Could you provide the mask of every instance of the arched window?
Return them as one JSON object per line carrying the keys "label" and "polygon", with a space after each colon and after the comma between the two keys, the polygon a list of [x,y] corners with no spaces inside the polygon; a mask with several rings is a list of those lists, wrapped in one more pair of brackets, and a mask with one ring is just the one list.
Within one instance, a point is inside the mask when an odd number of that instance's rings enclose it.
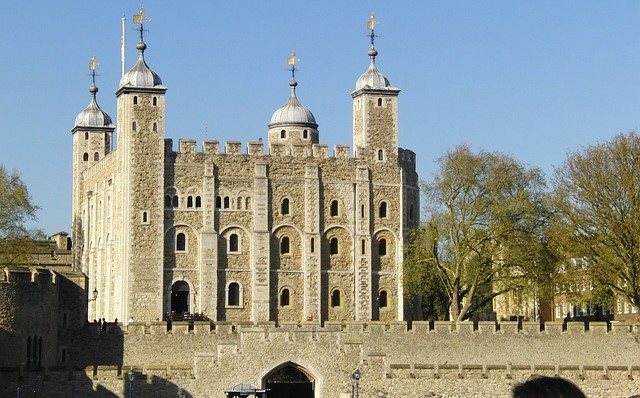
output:
{"label": "arched window", "polygon": [[330,206],[330,216],[333,217],[337,217],[339,214],[339,204],[337,200],[332,200]]}
{"label": "arched window", "polygon": [[281,204],[281,214],[284,215],[288,215],[289,213],[289,199],[287,198],[283,198]]}
{"label": "arched window", "polygon": [[251,199],[252,198],[248,197],[246,198],[245,199],[245,209],[250,210],[251,208]]}
{"label": "arched window", "polygon": [[187,201],[187,208],[192,208],[193,206],[193,198],[192,196],[188,196]]}
{"label": "arched window", "polygon": [[89,154],[88,153],[84,153],[83,156],[83,161],[88,161],[89,157]]}
{"label": "arched window", "polygon": [[179,207],[179,198],[176,194],[172,199],[172,203],[173,207]]}
{"label": "arched window", "polygon": [[98,161],[99,159],[99,154],[100,153],[96,152],[94,154],[94,161]]}
{"label": "arched window", "polygon": [[330,239],[330,254],[334,255],[338,254],[338,239],[335,237],[334,237]]}
{"label": "arched window", "polygon": [[387,216],[387,202],[383,201],[379,203],[379,217],[382,218],[386,218]]}
{"label": "arched window", "polygon": [[365,239],[362,239],[361,242],[361,253],[363,256],[366,252],[366,243]]}
{"label": "arched window", "polygon": [[236,205],[238,210],[241,210],[242,208],[243,203],[243,199],[242,197],[238,197],[236,201]]}
{"label": "arched window", "polygon": [[313,253],[314,253],[315,249],[315,239],[313,238],[311,238],[310,243],[310,252]]}
{"label": "arched window", "polygon": [[361,218],[364,218],[365,216],[365,206],[363,205],[361,205]]}
{"label": "arched window", "polygon": [[135,121],[133,122],[132,123],[132,130],[135,131],[136,131],[137,126]]}
{"label": "arched window", "polygon": [[222,200],[220,196],[217,196],[216,199],[216,208],[220,209],[222,206]]}
{"label": "arched window", "polygon": [[152,102],[153,106],[157,106],[157,97],[153,97]]}
{"label": "arched window", "polygon": [[176,251],[186,251],[186,235],[183,233],[178,233],[176,236]]}
{"label": "arched window", "polygon": [[152,127],[152,131],[157,132],[157,123],[154,122]]}
{"label": "arched window", "polygon": [[378,106],[382,106],[383,105],[383,101],[382,98],[378,98],[378,102],[377,100]]}
{"label": "arched window", "polygon": [[200,208],[201,206],[201,198],[200,196],[196,196],[195,199],[195,206],[196,208]]}
{"label": "arched window", "polygon": [[85,132],[85,140],[88,140],[89,138],[89,133],[87,132]]}
{"label": "arched window", "polygon": [[142,213],[142,221],[143,223],[147,223],[148,221],[148,214],[146,211]]}
{"label": "arched window", "polygon": [[280,245],[280,254],[289,254],[290,252],[290,241],[289,237],[285,236],[281,238]]}
{"label": "arched window", "polygon": [[170,195],[166,195],[165,198],[165,207],[171,207],[172,200]]}
{"label": "arched window", "polygon": [[136,105],[138,104],[138,98],[139,97],[135,96],[133,98],[133,104]]}
{"label": "arched window", "polygon": [[284,307],[290,305],[290,293],[289,289],[285,288],[281,290],[280,297],[280,306]]}
{"label": "arched window", "polygon": [[240,304],[240,287],[238,283],[234,282],[233,282],[228,285],[227,304],[229,306],[239,306]]}
{"label": "arched window", "polygon": [[379,149],[377,153],[377,157],[378,161],[383,161],[384,159],[384,153],[382,149]]}
{"label": "arched window", "polygon": [[386,239],[383,238],[378,241],[378,254],[381,256],[385,256],[387,253],[387,244]]}
{"label": "arched window", "polygon": [[386,290],[381,290],[379,294],[379,308],[386,308],[388,304],[387,301],[387,295],[388,295]]}
{"label": "arched window", "polygon": [[234,233],[230,235],[229,240],[229,252],[237,253],[239,250],[239,239],[238,235]]}
{"label": "arched window", "polygon": [[281,130],[280,134],[280,138],[282,139],[286,139],[286,130],[282,129],[284,130]]}
{"label": "arched window", "polygon": [[230,208],[230,198],[227,196],[225,196],[224,199],[224,208],[226,209]]}
{"label": "arched window", "polygon": [[308,130],[304,129],[306,130],[303,130],[303,139],[308,139]]}
{"label": "arched window", "polygon": [[331,296],[331,307],[339,307],[341,304],[341,295],[340,290],[336,289],[332,291]]}

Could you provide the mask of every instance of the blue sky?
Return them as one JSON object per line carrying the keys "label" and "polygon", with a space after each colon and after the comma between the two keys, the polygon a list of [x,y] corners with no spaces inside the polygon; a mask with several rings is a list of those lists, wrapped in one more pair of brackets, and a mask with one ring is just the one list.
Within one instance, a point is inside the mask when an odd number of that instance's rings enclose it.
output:
{"label": "blue sky", "polygon": [[[300,61],[297,75],[299,100],[313,112],[319,125],[321,143],[352,145],[351,92],[359,76],[368,66],[366,24],[369,14],[374,10],[380,23],[377,29],[378,68],[401,90],[399,104],[399,145],[417,152],[420,177],[428,180],[435,170],[434,158],[460,144],[508,153],[528,165],[541,167],[549,177],[570,151],[610,139],[615,134],[637,129],[640,118],[640,2],[636,1],[323,1],[149,1],[143,4],[152,22],[148,24],[146,60],[167,86],[167,138],[181,138],[252,141],[265,136],[271,113],[286,101],[289,93],[286,58],[294,48]],[[0,104],[1,164],[20,171],[35,203],[41,207],[37,223],[47,234],[70,229],[71,132],[75,117],[89,103],[87,65],[92,54],[98,58],[98,103],[116,120],[115,95],[120,77],[120,17],[127,16],[127,67],[134,65],[136,39],[130,19],[141,4],[123,0],[46,2],[0,0],[0,13],[4,16],[0,29]]]}

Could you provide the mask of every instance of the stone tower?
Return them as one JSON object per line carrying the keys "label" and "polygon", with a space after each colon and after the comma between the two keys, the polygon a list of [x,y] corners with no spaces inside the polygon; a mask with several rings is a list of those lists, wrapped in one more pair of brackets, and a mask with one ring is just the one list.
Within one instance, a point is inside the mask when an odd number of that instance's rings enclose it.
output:
{"label": "stone tower", "polygon": [[144,52],[147,47],[143,40],[143,26],[141,22],[140,27],[140,40],[137,45],[139,55],[138,60],[131,70],[122,77],[119,88],[116,93],[118,114],[118,148],[120,165],[119,184],[122,195],[122,230],[120,248],[120,262],[121,266],[123,314],[124,318],[139,321],[162,318],[163,308],[163,297],[158,290],[163,284],[164,186],[164,143],[165,121],[165,98],[166,88],[162,84],[160,77],[147,66],[144,57]]}
{"label": "stone tower", "polygon": [[[85,242],[86,231],[82,221],[92,217],[89,206],[83,210],[82,199],[91,196],[91,187],[85,187],[84,180],[82,176],[83,172],[97,163],[110,153],[112,148],[112,136],[115,128],[109,115],[101,109],[97,103],[96,96],[98,89],[95,83],[95,56],[90,63],[92,82],[90,89],[91,98],[88,106],[76,117],[72,133],[73,138],[72,165],[72,220],[71,233],[74,244],[74,268],[80,271],[81,264],[86,265],[87,261],[82,261],[83,249]],[[88,276],[91,270],[82,269]],[[91,290],[96,289],[92,286]]]}

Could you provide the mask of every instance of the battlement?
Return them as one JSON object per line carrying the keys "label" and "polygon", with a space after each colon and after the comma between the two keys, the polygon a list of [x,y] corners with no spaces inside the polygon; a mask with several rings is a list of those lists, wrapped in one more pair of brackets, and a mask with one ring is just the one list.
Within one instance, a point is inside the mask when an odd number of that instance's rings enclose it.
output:
{"label": "battlement", "polygon": [[85,179],[93,177],[102,173],[104,170],[113,169],[115,164],[117,161],[117,150],[114,150],[105,156],[96,163],[82,172],[82,175]]}

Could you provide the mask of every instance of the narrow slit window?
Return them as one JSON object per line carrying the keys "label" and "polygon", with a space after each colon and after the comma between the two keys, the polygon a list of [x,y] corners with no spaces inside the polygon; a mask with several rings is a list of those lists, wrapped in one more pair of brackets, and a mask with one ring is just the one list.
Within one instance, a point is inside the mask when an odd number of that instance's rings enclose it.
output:
{"label": "narrow slit window", "polygon": [[286,139],[286,130],[282,129],[284,130],[281,130],[280,134],[280,138],[282,139]]}
{"label": "narrow slit window", "polygon": [[308,130],[304,129],[306,130],[303,130],[303,139],[308,139]]}
{"label": "narrow slit window", "polygon": [[334,307],[339,307],[341,304],[341,295],[340,290],[336,289],[331,293],[331,306]]}
{"label": "narrow slit window", "polygon": [[233,282],[229,284],[228,289],[228,293],[227,302],[229,306],[236,306],[240,305],[240,288],[238,283],[234,282]]}
{"label": "narrow slit window", "polygon": [[148,221],[148,214],[145,210],[145,212],[143,212],[142,217],[142,221],[143,223],[147,223]]}
{"label": "narrow slit window", "polygon": [[283,237],[282,238],[280,244],[280,253],[283,254],[289,254],[290,252],[290,241],[289,237],[285,236]]}
{"label": "narrow slit window", "polygon": [[217,196],[216,199],[216,208],[220,209],[222,206],[222,198],[219,196]]}
{"label": "narrow slit window", "polygon": [[176,237],[176,251],[186,251],[186,235],[183,233],[178,233]]}
{"label": "narrow slit window", "polygon": [[89,159],[89,155],[88,153],[84,153],[83,156],[83,161],[88,161]]}
{"label": "narrow slit window", "polygon": [[288,198],[284,198],[281,203],[281,214],[284,215],[288,215],[289,213],[289,200]]}
{"label": "narrow slit window", "polygon": [[361,253],[363,256],[366,252],[366,243],[365,239],[362,239],[361,242]]}
{"label": "narrow slit window", "polygon": [[338,254],[338,239],[334,237],[335,238],[331,238],[330,243],[330,253],[331,255],[335,255]]}
{"label": "narrow slit window", "polygon": [[136,131],[137,125],[135,121],[133,122],[132,123],[132,130],[135,131]]}
{"label": "narrow slit window", "polygon": [[229,252],[237,253],[239,250],[239,238],[237,234],[231,234],[229,240]]}
{"label": "narrow slit window", "polygon": [[387,298],[388,300],[388,295],[386,290],[381,290],[379,294],[379,307],[382,308],[386,308],[388,305]]}
{"label": "narrow slit window", "polygon": [[98,161],[99,159],[99,154],[100,153],[96,152],[94,154],[94,161]]}
{"label": "narrow slit window", "polygon": [[179,207],[179,198],[176,194],[172,199],[172,203],[173,207]]}
{"label": "narrow slit window", "polygon": [[378,152],[378,161],[383,161],[384,159],[384,153],[382,149],[379,149]]}
{"label": "narrow slit window", "polygon": [[380,239],[378,243],[378,254],[381,256],[385,256],[387,253],[387,243],[386,239]]}
{"label": "narrow slit window", "polygon": [[365,206],[363,205],[361,205],[361,218],[364,218],[365,216]]}
{"label": "narrow slit window", "polygon": [[330,216],[333,217],[337,217],[339,214],[339,205],[337,200],[333,200],[330,205]]}
{"label": "narrow slit window", "polygon": [[201,206],[201,198],[200,196],[196,196],[195,199],[195,206],[196,208],[200,208]]}
{"label": "narrow slit window", "polygon": [[157,129],[157,123],[154,122],[153,125],[152,130],[155,132],[159,131]]}
{"label": "narrow slit window", "polygon": [[379,107],[383,105],[383,101],[382,98],[378,98],[377,103]]}
{"label": "narrow slit window", "polygon": [[166,195],[165,198],[165,207],[169,208],[170,207],[171,207],[172,200],[170,195]]}
{"label": "narrow slit window", "polygon": [[193,198],[192,196],[188,196],[187,201],[187,208],[192,208],[193,206]]}
{"label": "narrow slit window", "polygon": [[153,106],[157,106],[157,97],[153,97],[152,102]]}
{"label": "narrow slit window", "polygon": [[290,293],[289,289],[285,288],[286,289],[283,289],[280,295],[280,306],[284,307],[290,305]]}
{"label": "narrow slit window", "polygon": [[315,252],[315,239],[313,238],[311,238],[310,243],[310,252],[313,253]]}
{"label": "narrow slit window", "polygon": [[133,104],[136,105],[138,104],[138,98],[139,97],[135,96],[133,98]]}
{"label": "narrow slit window", "polygon": [[386,218],[387,216],[387,203],[383,201],[383,202],[380,203],[379,208],[379,217],[382,218]]}
{"label": "narrow slit window", "polygon": [[224,208],[226,209],[230,208],[230,198],[228,197],[224,197]]}

